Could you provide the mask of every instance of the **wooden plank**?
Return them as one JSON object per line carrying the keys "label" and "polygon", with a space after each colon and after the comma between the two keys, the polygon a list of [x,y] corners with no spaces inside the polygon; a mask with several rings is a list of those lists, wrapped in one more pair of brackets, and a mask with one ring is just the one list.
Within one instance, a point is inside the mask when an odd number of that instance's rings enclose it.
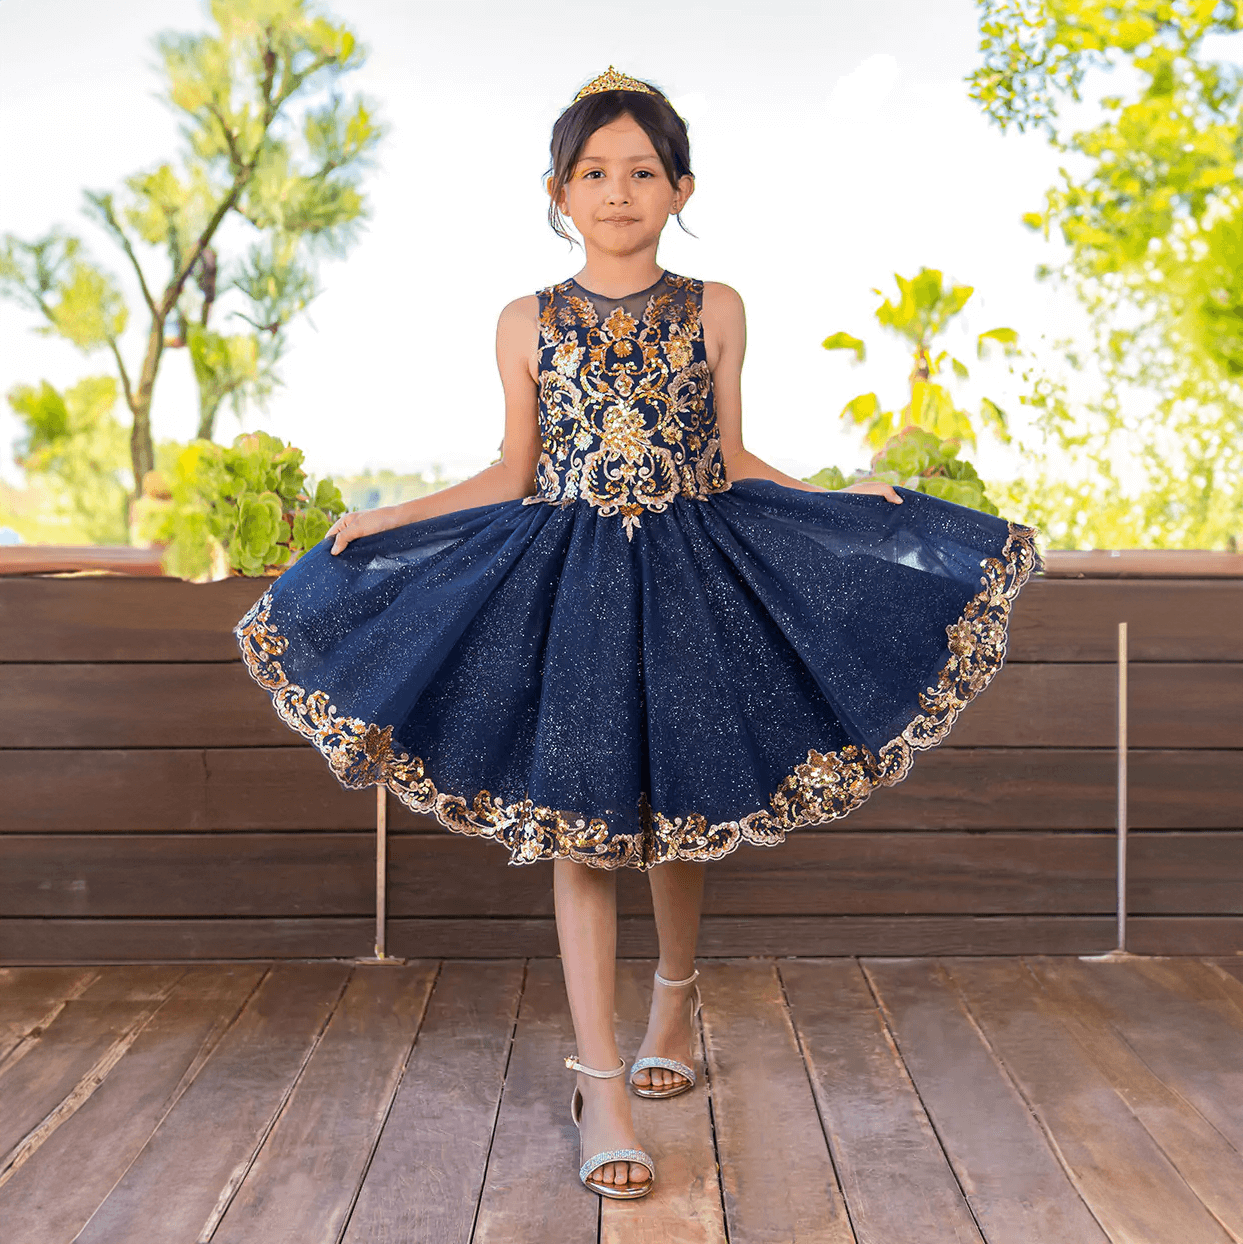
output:
{"label": "wooden plank", "polygon": [[725,1210],[731,1244],[788,1244],[790,1240],[819,1244],[854,1244],[854,1236],[773,962],[750,961],[701,965],[704,1005],[702,1014]]}
{"label": "wooden plank", "polygon": [[1043,992],[1022,963],[978,959],[948,961],[945,966],[993,1049],[1055,1145],[1065,1169],[1113,1244],[1147,1244],[1172,1238],[1197,1240],[1197,1244],[1226,1244],[1230,1237],[1204,1206],[1106,1078],[1051,1010]]}
{"label": "wooden plank", "polygon": [[[1026,833],[815,832],[801,831],[776,850],[740,849],[710,870],[704,909],[710,915],[1088,914],[1114,910],[1116,850],[1114,834]],[[316,833],[0,836],[0,910],[14,917],[363,916],[374,908],[374,833]],[[513,868],[504,849],[443,832],[394,838],[389,845],[389,913],[395,917],[551,916],[553,904],[547,868]],[[1243,830],[1229,833],[1133,834],[1130,841],[1129,891],[1132,914],[1243,914]],[[634,869],[619,876],[618,910],[627,916],[645,914],[652,908],[646,879]]]}
{"label": "wooden plank", "polygon": [[370,955],[374,945],[375,917],[245,918],[200,919],[0,919],[0,963],[29,964],[79,964],[224,959],[347,958]]}
{"label": "wooden plank", "polygon": [[[81,579],[0,579],[0,661],[235,661],[239,655],[230,630],[267,585],[266,581],[232,578],[211,584],[193,584],[174,579],[87,578]],[[1116,622],[1130,622],[1132,661],[1235,661],[1243,659],[1243,635],[1234,620],[1243,612],[1243,580],[1226,578],[1163,580],[1102,578],[1090,579],[1037,578],[1028,584],[1015,604],[1010,629],[1010,661],[1111,661],[1116,653]]]}
{"label": "wooden plank", "polygon": [[131,575],[159,576],[163,574],[160,551],[155,549],[114,546],[0,545],[0,575],[46,574],[100,571]]}
{"label": "wooden plank", "polygon": [[[658,1181],[650,1195],[632,1203],[604,1200],[601,1204],[600,1244],[724,1244],[727,1239],[712,1131],[707,1082],[702,1075],[698,1086],[670,1101],[646,1100],[632,1095],[635,1125],[638,1135],[659,1146]],[[653,983],[654,960],[623,960],[618,963],[616,1010],[618,1043],[628,1062],[632,1060],[646,1030]],[[701,1036],[696,1037],[696,1060],[702,1068],[703,1053]]]}
{"label": "wooden plank", "polygon": [[522,962],[480,962],[443,964],[416,1042],[344,1236],[343,1244],[377,1244],[381,1241],[424,1240],[447,1244],[468,1244],[483,1181],[521,994],[524,969]]}
{"label": "wooden plank", "polygon": [[1243,615],[1243,579],[1193,579],[1177,582],[1134,579],[1099,579],[1063,580],[1037,578],[1027,584],[1014,606],[1008,637],[1008,661],[1085,661],[1110,662],[1116,659],[1116,623],[1128,621],[1130,658],[1134,662],[1161,661],[1237,661],[1243,659],[1243,631],[1236,620]]}
{"label": "wooden plank", "polygon": [[1243,1154],[1243,1017],[1231,1006],[1214,1007],[1207,1001],[1221,996],[1210,970],[1193,960],[1163,962],[1081,963],[1077,961],[1041,963],[1041,979],[1061,986],[1065,993],[1084,995],[1143,1060],[1153,1074],[1198,1110],[1234,1148]]}
{"label": "wooden plank", "polygon": [[[299,742],[283,748],[31,750],[0,751],[0,832],[130,832],[367,829],[374,825],[374,792],[344,790],[312,746]],[[938,748],[918,757],[910,776],[896,787],[881,790],[847,818],[826,825],[825,832],[871,829],[1109,830],[1114,826],[1116,761],[1113,749]],[[1131,750],[1129,819],[1132,829],[1238,829],[1243,805],[1243,750]],[[390,833],[446,832],[428,818],[416,816],[390,799]]]}
{"label": "wooden plank", "polygon": [[36,1030],[45,1029],[60,1012],[67,1001],[78,996],[98,975],[93,969],[77,967],[49,967],[45,968],[16,968],[0,969],[0,1066],[17,1045],[38,1035]]}
{"label": "wooden plank", "polygon": [[[996,676],[988,691],[964,713],[943,746],[1060,746],[1107,747],[1116,740],[1116,667],[1112,664],[1069,664],[1007,665]],[[1129,675],[1129,741],[1137,748],[1243,747],[1243,664],[1154,663],[1133,665]]]}
{"label": "wooden plank", "polygon": [[1048,550],[1045,555],[1045,575],[1136,576],[1178,579],[1185,575],[1239,577],[1243,574],[1243,559],[1236,552],[1208,550],[1125,549],[1119,550]]}
{"label": "wooden plank", "polygon": [[94,1070],[105,1071],[108,1063],[156,1012],[184,971],[183,967],[130,967],[99,976],[78,998],[68,1002],[48,1027],[13,1052],[0,1071],[0,1169],[8,1162],[7,1155]]}
{"label": "wooden plank", "polygon": [[214,1244],[246,1244],[259,1239],[268,1244],[336,1244],[344,1227],[418,1029],[437,969],[434,962],[398,966],[357,966],[346,990],[294,1091],[211,1238]]}
{"label": "wooden plank", "polygon": [[340,964],[281,964],[272,970],[171,1111],[79,1234],[75,1244],[115,1244],[117,1240],[145,1239],[156,1222],[164,1239],[196,1240],[217,1222],[273,1124],[335,1006],[351,969]]}
{"label": "wooden plank", "polygon": [[916,1239],[948,1244],[984,1244],[983,1238],[856,961],[784,962],[778,966],[832,1155],[834,1167],[850,1208],[850,1220],[859,1244],[885,1244],[896,1239]]}
{"label": "wooden plank", "polygon": [[53,1130],[0,1187],[0,1218],[4,1220],[6,1244],[46,1244],[52,1240],[72,1240],[122,1175],[183,1091],[267,969],[261,966],[201,966],[191,968],[178,982],[172,994],[99,1087]]}
{"label": "wooden plank", "polygon": [[1243,960],[1236,958],[1221,958],[1213,961],[1216,967],[1229,974],[1238,981],[1243,982]]}
{"label": "wooden plank", "polygon": [[[1081,954],[1103,952],[1116,944],[1116,922],[1112,916],[918,916],[706,917],[699,946],[704,956],[779,955]],[[107,963],[220,959],[335,958],[369,955],[373,946],[374,919],[354,917],[240,918],[232,919],[0,919],[0,963]],[[399,957],[516,958],[556,953],[556,932],[551,918],[445,918],[390,920],[388,952]],[[1160,947],[1159,953],[1225,953],[1243,938],[1243,917],[1191,917],[1133,917],[1128,929],[1130,942]],[[652,919],[631,916],[619,920],[619,952],[625,956],[650,957],[658,950]]]}
{"label": "wooden plank", "polygon": [[596,1238],[599,1218],[599,1197],[583,1187],[576,1176],[580,1160],[578,1133],[571,1120],[568,1106],[575,1078],[564,1066],[563,1058],[574,1051],[574,1037],[559,961],[539,958],[529,965],[475,1227],[472,1244],[545,1244],[552,1240],[585,1241]]}
{"label": "wooden plank", "polygon": [[[871,960],[864,964],[906,1068],[983,1233],[991,1244],[1108,1244],[1107,1238],[1069,1181],[1019,1093],[991,1053],[935,960]],[[867,1080],[855,1080],[837,1057],[829,1057],[828,1072],[840,1084],[832,1095],[850,1102],[852,1095],[864,1099],[863,1115],[867,1117]],[[811,993],[812,1002],[824,1011],[831,1056],[846,1022],[836,995]],[[809,964],[782,965],[797,1018],[801,1010],[791,980],[800,973],[814,982]],[[862,1066],[865,1074],[874,1057]],[[906,1174],[897,1172],[899,1186]]]}
{"label": "wooden plank", "polygon": [[[1243,1240],[1243,1157],[1183,1096],[1169,1088],[1111,1025],[1107,1011],[1074,984],[1057,961],[1033,959],[1028,964],[1049,996],[1050,1007],[1123,1099],[1203,1203],[1233,1235]],[[1096,965],[1077,964],[1089,972]]]}
{"label": "wooden plank", "polygon": [[[19,748],[34,742],[41,748],[114,747],[175,747],[282,746],[297,737],[275,714],[265,692],[253,682],[240,664],[40,664],[14,663],[5,667],[4,712],[0,717],[0,748]],[[963,714],[944,746],[1105,747],[1114,743],[1115,670],[1111,664],[1008,665],[998,673],[989,692]],[[1130,729],[1133,746],[1141,748],[1243,747],[1243,663],[1153,663],[1134,666],[1130,683]]]}
{"label": "wooden plank", "polygon": [[37,661],[73,662],[136,661],[240,661],[232,628],[269,584],[268,580],[232,578],[204,585],[170,578],[136,579],[97,578],[69,579],[0,579],[0,662]]}
{"label": "wooden plank", "polygon": [[[904,956],[937,955],[1100,954],[1117,944],[1114,916],[1023,916],[813,916],[705,917],[700,946],[705,957],[730,957],[750,954],[824,956],[857,955]],[[0,964],[80,964],[221,959],[344,958],[371,954],[375,920],[361,917],[312,917],[308,918],[166,919],[0,919]],[[552,919],[444,918],[392,920],[389,927],[389,953],[402,957],[511,958],[553,954],[558,946]],[[1243,916],[1133,916],[1128,922],[1128,945],[1139,954],[1228,955],[1243,942]],[[655,930],[650,918],[623,917],[619,923],[620,954],[639,957],[656,954]]]}

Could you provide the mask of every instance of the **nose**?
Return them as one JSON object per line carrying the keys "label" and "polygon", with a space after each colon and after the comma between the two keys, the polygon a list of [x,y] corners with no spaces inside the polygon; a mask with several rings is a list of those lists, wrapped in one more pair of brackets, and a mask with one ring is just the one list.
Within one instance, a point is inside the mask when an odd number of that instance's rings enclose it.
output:
{"label": "nose", "polygon": [[619,206],[628,204],[629,200],[627,179],[611,180],[607,190],[607,201],[610,205]]}

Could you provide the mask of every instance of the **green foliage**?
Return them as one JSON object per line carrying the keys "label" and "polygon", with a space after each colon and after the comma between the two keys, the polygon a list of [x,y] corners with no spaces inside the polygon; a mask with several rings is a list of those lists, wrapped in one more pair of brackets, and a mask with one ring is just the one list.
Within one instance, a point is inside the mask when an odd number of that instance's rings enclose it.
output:
{"label": "green foliage", "polygon": [[[807,481],[835,490],[865,478],[897,484],[992,514],[998,513],[973,466],[958,456],[963,443],[976,444],[976,423],[1006,442],[1010,441],[1006,415],[996,403],[983,399],[978,417],[959,407],[949,389],[934,378],[942,375],[947,363],[957,381],[969,378],[968,366],[944,350],[933,351],[933,342],[965,307],[973,292],[972,286],[947,284],[940,271],[923,268],[911,279],[895,274],[898,299],[886,298],[880,289],[873,290],[882,300],[875,313],[879,325],[903,338],[913,355],[908,404],[900,410],[885,410],[876,392],[854,396],[841,411],[842,418],[864,430],[865,442],[875,450],[869,472],[856,471],[848,478],[838,467],[826,467]],[[1017,352],[1017,334],[1010,328],[994,328],[977,337],[977,355],[984,359],[990,348],[1000,348],[1009,356]],[[837,332],[821,343],[827,350],[851,350],[857,362],[865,359],[865,343],[846,332]]]}
{"label": "green foliage", "polygon": [[[157,376],[165,350],[189,348],[200,393],[199,436],[211,438],[219,408],[228,401],[238,414],[272,392],[289,322],[316,297],[315,265],[319,255],[345,253],[367,212],[359,180],[382,133],[373,111],[362,98],[344,99],[336,89],[341,76],[361,66],[365,57],[351,30],[326,20],[313,0],[211,0],[212,33],[161,35],[156,42],[166,77],[165,98],[182,117],[183,151],[125,179],[122,192],[88,191],[85,208],[115,242],[137,281],[146,315],[146,347],[140,367],[128,367],[118,342],[130,314],[112,275],[87,260],[78,241],[57,228],[30,243],[8,235],[0,249],[0,295],[12,296],[44,320],[44,330],[61,336],[85,352],[108,349],[132,418],[131,466],[136,488],[155,464],[151,411]],[[241,241],[236,257],[219,254],[221,238]],[[222,231],[227,219],[242,227]]]}
{"label": "green foliage", "polygon": [[882,450],[873,457],[868,478],[917,490],[954,503],[996,515],[998,510],[985,494],[985,486],[972,465],[958,457],[960,446],[958,442],[909,425],[889,440]]}
{"label": "green foliage", "polygon": [[[1026,213],[1024,223],[1047,234],[1057,229],[1070,251],[1067,263],[1044,271],[1074,289],[1091,317],[1094,391],[1072,413],[1042,424],[1046,446],[1068,457],[1070,471],[1052,471],[1037,463],[1014,488],[1028,514],[1047,509],[1062,537],[1116,548],[1134,542],[1162,547],[1221,547],[1237,539],[1243,520],[1243,199],[1238,172],[1243,145],[1243,72],[1203,55],[1205,38],[1243,29],[1239,6],[1231,0],[1131,0],[1125,5],[1099,0],[980,0],[982,66],[971,78],[973,96],[999,127],[1038,128],[1076,161],[1047,193],[1043,211]],[[1127,69],[1136,89],[1100,99],[1096,125],[1071,129],[1059,115],[1067,99],[1079,100],[1088,72]],[[1094,517],[1075,515],[1077,506],[1099,507]]]}
{"label": "green foliage", "polygon": [[[904,339],[912,351],[913,366],[909,379],[909,402],[901,410],[886,411],[875,393],[859,394],[843,407],[842,417],[863,429],[866,443],[875,449],[883,447],[900,429],[911,426],[924,428],[943,439],[976,445],[976,420],[1006,443],[1009,437],[1005,413],[993,402],[985,398],[977,418],[957,405],[949,388],[933,379],[941,375],[947,362],[956,379],[965,380],[970,375],[966,365],[943,350],[933,354],[933,342],[963,309],[973,293],[973,286],[945,284],[941,271],[923,268],[911,279],[894,274],[900,296],[895,300],[885,297],[880,289],[873,290],[882,300],[874,313],[880,326]],[[1010,328],[995,328],[979,335],[976,352],[983,358],[989,342],[999,345],[1010,355],[1016,350],[1017,334]],[[822,344],[827,350],[851,350],[857,363],[866,356],[863,341],[843,331],[827,337]]]}
{"label": "green foliage", "polygon": [[15,457],[31,481],[38,481],[51,501],[56,515],[67,520],[90,539],[102,543],[124,543],[127,538],[127,440],[124,429],[112,414],[118,397],[115,379],[106,375],[86,378],[62,394],[45,380],[38,386],[17,386],[7,395],[9,404],[25,429],[15,448]]}
{"label": "green foliage", "polygon": [[149,482],[150,493],[139,502],[137,520],[143,539],[166,546],[165,563],[169,571],[186,578],[207,578],[219,562],[244,575],[256,576],[279,569],[322,540],[333,520],[346,510],[341,494],[331,480],[320,480],[312,491],[302,467],[303,452],[261,432],[239,435],[230,448],[200,439],[183,446],[172,444],[161,447],[161,471]]}

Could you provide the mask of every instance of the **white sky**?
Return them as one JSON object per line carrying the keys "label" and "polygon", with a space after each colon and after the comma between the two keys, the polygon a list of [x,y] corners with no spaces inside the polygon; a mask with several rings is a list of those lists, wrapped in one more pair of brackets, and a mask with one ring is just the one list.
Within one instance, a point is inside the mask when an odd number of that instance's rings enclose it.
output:
{"label": "white sky", "polygon": [[[900,403],[908,366],[895,346],[883,350],[870,289],[927,264],[976,287],[965,329],[1015,326],[1028,344],[1078,321],[1070,301],[1035,283],[1034,266],[1056,256],[1018,222],[1056,178],[1057,157],[1038,136],[999,135],[966,97],[962,79],[976,64],[975,8],[971,0],[749,0],[745,3],[580,0],[557,6],[525,0],[339,0],[328,7],[371,48],[366,67],[343,82],[373,99],[389,131],[365,184],[372,218],[348,259],[322,268],[323,293],[292,333],[281,388],[267,413],[246,420],[302,447],[317,475],[372,469],[474,471],[493,458],[502,430],[502,395],[494,364],[495,321],[504,302],[572,274],[582,263],[546,226],[542,183],[551,124],[582,83],[610,64],[663,87],[689,120],[697,191],[684,217],[698,239],[667,229],[659,260],[675,272],[730,283],[748,306],[749,347],[744,376],[744,434],[753,451],[802,476],[828,464],[863,465],[867,456],[837,416],[846,399],[871,388]],[[176,119],[156,98],[160,83],[150,39],[159,29],[201,29],[204,9],[193,0],[0,0],[0,229],[29,239],[58,222],[82,234],[94,255],[123,276],[135,315],[124,349],[135,372],[143,343],[137,295],[111,242],[80,215],[82,188],[116,188],[127,174],[158,164],[176,149]],[[0,301],[0,391],[45,378],[63,387],[108,365],[30,331],[36,320],[13,304]],[[156,438],[193,436],[197,405],[185,351],[166,352],[155,398]],[[818,344],[838,328],[866,338],[872,353],[861,369]],[[19,427],[6,406],[0,412],[0,476],[20,480],[7,450]],[[1005,459],[985,451],[972,457],[986,473],[1005,473]],[[240,428],[226,409],[216,435],[229,440]],[[1007,387],[998,380],[979,389],[1005,400]],[[955,351],[973,361],[966,332]]]}

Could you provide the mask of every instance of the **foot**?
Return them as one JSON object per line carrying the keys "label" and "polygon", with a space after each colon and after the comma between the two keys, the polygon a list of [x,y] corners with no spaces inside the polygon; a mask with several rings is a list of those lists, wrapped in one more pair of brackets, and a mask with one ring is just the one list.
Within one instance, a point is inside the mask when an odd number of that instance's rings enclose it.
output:
{"label": "foot", "polygon": [[[695,984],[668,986],[654,981],[647,1032],[635,1058],[665,1057],[693,1067],[694,1033],[692,1014]],[[633,1072],[633,1083],[644,1088],[668,1089],[686,1085],[686,1077],[670,1068],[652,1067]]]}
{"label": "foot", "polygon": [[[580,1073],[577,1078],[583,1101],[580,1126],[581,1134],[580,1163],[594,1154],[610,1150],[641,1148],[635,1136],[631,1111],[631,1100],[626,1090],[624,1077],[606,1080],[589,1077]],[[644,1184],[652,1177],[647,1168],[639,1164],[622,1161],[606,1163],[588,1174],[599,1182],[619,1186]]]}

